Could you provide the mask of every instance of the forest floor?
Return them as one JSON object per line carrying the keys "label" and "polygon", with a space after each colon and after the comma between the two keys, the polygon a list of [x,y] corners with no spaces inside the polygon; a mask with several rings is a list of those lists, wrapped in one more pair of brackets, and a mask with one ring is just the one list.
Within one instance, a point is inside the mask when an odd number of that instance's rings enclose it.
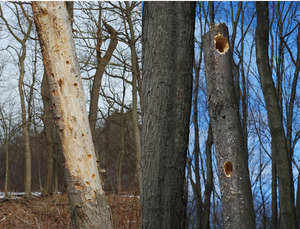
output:
{"label": "forest floor", "polygon": [[[33,229],[33,228],[40,229],[51,229],[56,228],[63,229],[67,229],[71,228],[70,210],[68,203],[68,196],[65,194],[61,194],[51,197],[45,197],[33,196],[32,198],[26,199],[22,197],[15,198],[4,198],[0,199],[0,229],[11,229],[15,228],[20,229],[24,228]],[[141,219],[140,212],[140,201],[139,197],[132,195],[123,195],[119,196],[113,195],[108,195],[108,202],[111,208],[114,224],[114,228],[121,229],[137,229]]]}

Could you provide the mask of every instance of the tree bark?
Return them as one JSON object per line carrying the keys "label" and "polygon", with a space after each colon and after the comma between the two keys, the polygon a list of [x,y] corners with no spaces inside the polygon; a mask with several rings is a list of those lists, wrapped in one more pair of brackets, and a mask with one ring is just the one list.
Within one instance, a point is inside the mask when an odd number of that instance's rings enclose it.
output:
{"label": "tree bark", "polygon": [[[198,114],[198,104],[199,84],[200,66],[202,62],[202,50],[200,50],[200,56],[198,64],[194,62],[194,70],[195,74],[193,84],[193,97],[192,106],[193,108],[192,117],[194,129],[194,147],[193,151],[194,165],[194,177],[190,171],[190,180],[194,195],[196,204],[195,209],[196,207],[196,224],[195,228],[200,229],[202,226],[202,210],[203,208],[202,195],[200,179],[200,161],[199,159],[201,156],[200,148],[199,143],[199,137]],[[191,162],[190,164],[190,168],[192,166]],[[193,180],[195,176],[195,182]]]}
{"label": "tree bark", "polygon": [[99,50],[99,52],[97,56],[98,58],[98,65],[94,79],[91,93],[91,97],[89,109],[89,120],[92,136],[94,140],[95,136],[95,130],[96,126],[98,109],[99,95],[101,84],[102,78],[106,67],[109,62],[116,47],[118,42],[117,33],[117,32],[114,28],[109,25],[105,23],[104,24],[108,31],[111,35],[111,40],[107,50],[103,58],[101,58],[100,53],[100,49],[102,41],[101,39],[98,39],[97,50]]}
{"label": "tree bark", "polygon": [[228,36],[228,30],[225,24],[220,24],[211,28],[209,32],[204,37],[204,58],[206,73],[206,80],[209,108],[209,113],[211,120],[217,159],[219,180],[222,198],[223,218],[223,224],[224,228],[255,228],[255,220],[248,166],[247,158],[244,141],[242,135],[239,112],[236,105],[236,98],[233,80],[232,61],[232,47],[229,47]]}
{"label": "tree bark", "polygon": [[181,220],[183,212],[183,192],[185,173],[186,156],[188,145],[189,123],[192,87],[192,72],[194,41],[195,2],[145,2],[143,8],[143,67],[142,114],[142,149],[143,153],[142,160],[143,186],[142,201],[142,228],[168,228],[172,229],[181,228]]}
{"label": "tree bark", "polygon": [[138,64],[138,56],[137,56],[135,44],[136,44],[136,39],[135,39],[133,27],[131,19],[131,13],[130,11],[128,2],[125,2],[126,5],[127,19],[129,25],[130,33],[130,39],[129,44],[131,52],[132,84],[132,115],[134,134],[135,138],[136,152],[136,168],[138,181],[139,185],[140,193],[142,192],[142,174],[141,163],[142,151],[141,140],[140,131],[137,112],[138,111],[137,107],[138,103],[138,89],[137,84],[140,77],[140,72]]}
{"label": "tree bark", "polygon": [[68,192],[73,228],[113,228],[110,210],[106,200],[98,170],[93,142],[88,120],[78,60],[76,56],[75,43],[73,39],[71,27],[67,10],[64,2],[32,2],[32,6],[35,22],[40,38],[44,63],[48,79],[55,122],[57,133],[61,142],[64,158],[65,172],[65,176],[68,187]]}
{"label": "tree bark", "polygon": [[289,161],[288,149],[283,126],[282,117],[280,110],[278,98],[276,94],[276,91],[272,77],[272,72],[270,68],[268,51],[269,39],[269,17],[268,2],[256,2],[257,18],[256,41],[256,60],[261,81],[261,85],[266,105],[270,131],[271,132],[272,142],[274,142],[276,156],[275,156],[278,179],[280,211],[281,217],[281,227],[292,229],[296,229],[296,221],[293,197],[293,185],[291,167]]}
{"label": "tree bark", "polygon": [[43,115],[43,119],[45,134],[47,146],[46,145],[47,163],[47,169],[45,181],[42,193],[42,196],[47,195],[52,195],[53,193],[53,182],[54,172],[53,174],[54,168],[54,152],[55,154],[54,141],[55,141],[54,134],[55,129],[54,127],[53,116],[51,106],[51,101],[49,91],[49,87],[47,79],[46,73],[44,73],[41,89],[41,93],[43,101],[44,107]]}
{"label": "tree bark", "polygon": [[299,229],[300,227],[300,167],[298,170],[298,183],[297,187],[296,202],[296,215],[297,225]]}
{"label": "tree bark", "polygon": [[22,43],[22,53],[19,59],[20,63],[20,73],[19,84],[18,84],[20,96],[21,104],[21,110],[22,124],[23,132],[25,143],[25,163],[24,182],[24,186],[25,196],[28,197],[31,195],[31,156],[30,141],[29,128],[26,116],[26,111],[24,94],[23,87],[23,82],[25,75],[25,64],[26,50],[25,41],[23,45]]}
{"label": "tree bark", "polygon": [[206,156],[207,178],[206,180],[204,196],[203,215],[203,229],[209,229],[210,227],[210,216],[211,194],[213,186],[213,177],[212,158],[212,150],[211,150],[213,142],[213,135],[212,131],[211,122],[209,124],[208,135],[206,143],[206,150],[205,148]]}
{"label": "tree bark", "polygon": [[272,229],[277,229],[278,227],[278,212],[277,195],[277,177],[276,166],[276,162],[275,157],[276,153],[274,152],[275,150],[274,142],[272,141],[272,178],[272,224]]}

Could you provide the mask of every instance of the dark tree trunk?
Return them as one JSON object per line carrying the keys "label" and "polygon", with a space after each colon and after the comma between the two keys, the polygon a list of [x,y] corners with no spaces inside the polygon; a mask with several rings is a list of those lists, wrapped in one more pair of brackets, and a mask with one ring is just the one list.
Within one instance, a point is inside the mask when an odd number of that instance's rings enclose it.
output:
{"label": "dark tree trunk", "polygon": [[296,203],[296,215],[297,225],[299,229],[300,227],[300,168],[298,171],[298,183],[297,188]]}
{"label": "dark tree trunk", "polygon": [[205,187],[204,197],[205,197],[204,201],[203,218],[203,229],[209,229],[210,216],[211,194],[213,186],[213,178],[212,159],[212,150],[211,150],[213,142],[213,135],[212,131],[211,122],[209,124],[208,135],[206,143],[206,150],[205,148],[206,156],[207,176]]}
{"label": "dark tree trunk", "polygon": [[272,229],[277,229],[278,221],[278,213],[277,196],[277,175],[276,168],[275,151],[274,153],[275,149],[274,143],[272,140]]}
{"label": "dark tree trunk", "polygon": [[209,32],[204,37],[204,58],[206,73],[206,80],[209,108],[209,112],[211,120],[218,167],[218,173],[222,198],[223,218],[223,224],[224,228],[238,229],[241,228],[255,228],[255,220],[248,166],[244,140],[242,134],[239,112],[236,105],[236,98],[233,80],[232,61],[232,47],[229,47],[228,36],[228,30],[225,24],[220,24],[211,28]]}
{"label": "dark tree trunk", "polygon": [[289,160],[288,149],[283,126],[282,117],[276,92],[269,63],[268,47],[269,41],[269,17],[268,2],[256,2],[257,18],[256,41],[256,56],[258,69],[261,81],[261,85],[264,96],[268,116],[269,126],[273,143],[275,147],[275,156],[278,179],[280,209],[281,227],[292,229],[296,229],[296,222],[293,193],[293,185],[291,167]]}
{"label": "dark tree trunk", "polygon": [[143,106],[142,113],[142,150],[143,154],[142,161],[143,184],[142,205],[142,217],[143,223],[142,228],[168,228],[172,229],[181,228],[181,222],[183,211],[183,187],[185,176],[186,152],[187,154],[192,86],[192,71],[194,44],[195,2],[145,2],[143,10],[143,79],[142,102]]}
{"label": "dark tree trunk", "polygon": [[53,182],[54,172],[53,174],[54,168],[54,154],[55,150],[54,145],[55,140],[54,135],[55,128],[54,124],[53,115],[51,107],[51,101],[49,92],[49,88],[46,74],[44,73],[43,79],[42,82],[41,93],[44,105],[43,118],[44,127],[46,140],[47,166],[47,172],[43,189],[42,194],[42,196],[47,195],[52,195],[53,193]]}

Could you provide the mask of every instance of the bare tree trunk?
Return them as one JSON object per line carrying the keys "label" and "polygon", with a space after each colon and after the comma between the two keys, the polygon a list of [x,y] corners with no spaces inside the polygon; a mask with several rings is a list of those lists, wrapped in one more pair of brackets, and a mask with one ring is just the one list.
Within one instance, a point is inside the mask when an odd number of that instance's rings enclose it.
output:
{"label": "bare tree trunk", "polygon": [[[193,176],[191,171],[190,174],[190,180],[195,198],[196,202],[196,229],[200,229],[202,226],[202,207],[203,209],[202,194],[200,180],[200,160],[199,160],[201,152],[200,153],[199,138],[198,113],[198,104],[199,82],[199,74],[200,68],[202,61],[202,48],[200,51],[200,56],[198,64],[194,62],[194,70],[195,74],[193,86],[193,99],[192,104],[193,110],[192,117],[194,129],[194,147],[193,151],[194,163],[194,167],[195,183],[193,180]],[[189,165],[190,167],[193,165]]]}
{"label": "bare tree trunk", "polygon": [[279,196],[281,223],[282,227],[292,229],[296,229],[296,223],[293,193],[293,185],[291,167],[289,160],[288,149],[283,126],[282,117],[280,110],[279,103],[275,88],[269,63],[268,47],[269,41],[269,15],[268,2],[256,2],[257,18],[256,41],[256,56],[258,69],[261,80],[261,85],[265,100],[269,123],[270,133],[271,131],[272,142],[274,142],[276,156],[275,156],[277,172],[278,176]]}
{"label": "bare tree trunk", "polygon": [[[111,35],[111,40],[107,50],[103,58],[101,58],[100,51],[102,41],[100,37],[100,32],[98,35],[99,37],[97,41],[98,43],[96,49],[97,49],[98,65],[94,79],[91,94],[90,104],[89,111],[89,120],[91,131],[91,132],[93,139],[95,138],[94,133],[95,135],[95,131],[97,119],[98,106],[99,98],[99,94],[101,86],[101,81],[106,67],[109,62],[118,43],[117,32],[114,28],[109,25],[105,23],[103,24]],[[100,20],[99,18],[99,22],[100,24]]]}
{"label": "bare tree trunk", "polygon": [[278,221],[278,213],[277,196],[277,179],[276,164],[275,155],[277,154],[274,152],[275,148],[273,140],[272,143],[272,229],[277,229]]}
{"label": "bare tree trunk", "polygon": [[9,163],[10,159],[9,161],[9,136],[10,138],[9,134],[7,138],[6,139],[6,143],[5,141],[6,146],[5,159],[5,184],[4,191],[6,196],[8,196],[9,185],[10,181],[10,174],[9,169],[10,171]]}
{"label": "bare tree trunk", "polygon": [[223,217],[223,224],[224,228],[255,228],[255,220],[248,166],[247,157],[245,150],[244,140],[242,136],[239,112],[236,105],[236,99],[235,90],[233,82],[232,65],[232,47],[229,47],[228,36],[228,30],[225,24],[220,24],[211,28],[209,32],[204,37],[204,58],[206,73],[206,80],[209,108],[209,112],[212,123],[212,127],[217,156],[218,172],[222,197]]}
{"label": "bare tree trunk", "polygon": [[105,197],[97,165],[95,152],[88,120],[78,60],[76,56],[75,43],[73,39],[71,27],[67,10],[64,2],[32,2],[32,7],[36,26],[39,33],[46,72],[48,79],[50,92],[57,133],[61,142],[64,157],[65,173],[66,182],[67,182],[73,228],[113,228],[110,210]]}
{"label": "bare tree trunk", "polygon": [[5,148],[5,173],[4,190],[6,196],[10,195],[8,194],[10,179],[10,166],[9,168],[10,162],[10,158],[9,160],[10,155],[9,146],[11,134],[10,129],[11,119],[9,119],[9,125],[7,125],[5,118],[4,112],[1,107],[0,109],[0,113],[2,120],[5,132],[5,138],[4,142]]}
{"label": "bare tree trunk", "polygon": [[138,90],[137,86],[138,80],[140,77],[140,72],[138,64],[138,57],[136,51],[136,46],[135,48],[136,40],[134,34],[133,25],[131,19],[131,11],[130,11],[128,2],[125,2],[126,5],[127,19],[129,26],[131,39],[130,40],[131,57],[132,71],[132,115],[134,134],[135,138],[136,152],[136,168],[139,186],[140,192],[141,195],[142,191],[142,172],[141,165],[142,149],[141,142],[140,131],[137,113],[138,109],[137,108],[138,103],[137,96],[139,91]]}
{"label": "bare tree trunk", "polygon": [[211,122],[209,124],[207,141],[206,142],[206,150],[205,148],[206,156],[207,178],[206,180],[204,196],[205,197],[204,201],[203,220],[203,229],[208,229],[211,227],[209,226],[210,220],[210,216],[211,194],[213,186],[213,177],[212,158],[212,150],[211,150],[213,142],[213,135],[212,131]]}
{"label": "bare tree trunk", "polygon": [[300,227],[300,167],[298,170],[298,183],[297,188],[296,203],[296,215],[297,225],[299,229]]}
{"label": "bare tree trunk", "polygon": [[42,197],[44,195],[52,195],[53,193],[53,182],[54,172],[53,174],[54,166],[54,133],[53,133],[55,130],[53,120],[53,115],[51,106],[51,102],[48,83],[46,74],[45,72],[43,78],[42,82],[41,93],[44,105],[43,118],[44,127],[47,146],[46,145],[47,163],[47,170],[46,177],[42,193]]}
{"label": "bare tree trunk", "polygon": [[125,94],[126,90],[125,86],[125,82],[123,79],[123,94],[122,98],[121,115],[121,147],[119,155],[117,174],[117,189],[118,195],[120,195],[122,190],[122,184],[121,180],[122,176],[122,169],[123,159],[125,152],[125,135],[124,116],[124,110]]}
{"label": "bare tree trunk", "polygon": [[22,49],[22,54],[20,57],[20,71],[19,86],[18,84],[21,103],[21,110],[22,122],[23,132],[25,143],[25,163],[24,182],[24,186],[25,196],[28,197],[31,195],[31,155],[30,142],[29,129],[26,116],[26,111],[24,94],[23,89],[23,82],[25,74],[25,65],[24,65],[26,54],[26,50],[25,43]]}
{"label": "bare tree trunk", "polygon": [[143,150],[142,165],[143,180],[142,207],[142,228],[154,228],[177,229],[181,228],[183,209],[183,191],[185,175],[186,156],[188,145],[189,122],[192,90],[192,72],[194,41],[195,2],[145,2],[143,8],[143,79],[142,102],[142,143]]}

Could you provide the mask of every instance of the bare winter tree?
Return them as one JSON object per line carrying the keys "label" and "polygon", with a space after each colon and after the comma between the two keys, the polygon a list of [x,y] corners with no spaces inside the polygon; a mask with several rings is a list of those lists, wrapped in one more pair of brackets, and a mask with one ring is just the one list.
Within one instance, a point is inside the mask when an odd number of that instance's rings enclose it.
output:
{"label": "bare winter tree", "polygon": [[[18,51],[15,50],[18,56],[19,62],[19,80],[18,85],[21,103],[21,112],[23,133],[25,141],[25,145],[24,160],[25,158],[24,184],[25,196],[29,197],[31,194],[31,178],[32,180],[31,171],[31,160],[30,137],[29,125],[28,120],[30,116],[26,117],[26,108],[24,91],[23,86],[25,74],[25,62],[27,50],[26,43],[29,39],[32,28],[33,21],[29,17],[24,8],[21,3],[19,6],[22,12],[22,15],[18,10],[16,15],[18,23],[18,30],[22,31],[21,36],[13,30],[16,30],[10,26],[8,22],[4,16],[1,6],[0,7],[0,16],[12,36],[21,46],[20,50]],[[22,17],[26,18],[25,19],[24,23],[21,23]],[[24,28],[23,27],[24,24],[28,26]]]}
{"label": "bare winter tree", "polygon": [[278,177],[280,211],[282,227],[293,229],[297,229],[296,222],[293,193],[293,184],[291,166],[289,159],[288,148],[285,136],[282,119],[282,115],[274,83],[272,77],[272,71],[270,67],[268,50],[269,40],[269,11],[267,2],[256,2],[257,19],[256,40],[256,60],[261,81],[261,85],[264,96],[272,140],[274,147],[274,152],[273,156],[275,160]]}
{"label": "bare winter tree", "polygon": [[73,36],[68,13],[64,2],[32,2],[35,23],[40,37],[45,68],[48,79],[54,116],[57,132],[61,143],[65,161],[65,174],[68,190],[73,228],[113,228],[111,218],[110,209],[106,200],[98,170],[95,152],[84,99],[83,89]]}

